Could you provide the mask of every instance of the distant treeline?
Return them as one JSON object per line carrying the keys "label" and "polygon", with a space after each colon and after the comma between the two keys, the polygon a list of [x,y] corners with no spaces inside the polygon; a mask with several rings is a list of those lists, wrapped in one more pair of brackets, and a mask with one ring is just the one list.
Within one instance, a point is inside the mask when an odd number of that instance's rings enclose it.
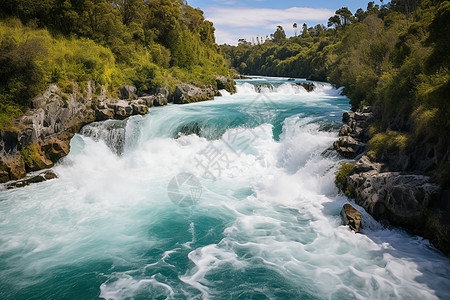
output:
{"label": "distant treeline", "polygon": [[370,2],[366,10],[360,9],[353,14],[346,7],[336,11],[335,15],[329,19],[328,26],[303,27],[302,31],[298,37],[287,38],[280,26],[270,39],[259,45],[251,45],[242,39],[238,46],[222,45],[223,54],[240,73],[276,76],[304,77],[326,81],[345,87],[345,92],[354,108],[364,105],[374,105],[379,113],[380,119],[371,129],[373,137],[370,143],[372,154],[380,158],[385,157],[388,153],[400,155],[411,152],[416,146],[428,143],[434,147],[426,154],[437,158],[434,168],[439,181],[449,185],[450,171],[449,152],[450,130],[450,77],[449,73],[450,61],[450,1],[414,0],[396,0],[381,6]]}
{"label": "distant treeline", "polygon": [[70,91],[73,82],[83,83],[90,80],[105,85],[110,93],[114,93],[123,84],[132,84],[142,91],[151,91],[162,86],[173,86],[179,81],[189,82],[194,81],[207,85],[217,84],[211,75],[227,75],[229,70],[215,41],[213,24],[205,19],[201,10],[192,8],[183,1],[170,0],[3,0],[0,3],[0,127],[7,126],[12,116],[17,116],[27,109],[31,98],[44,90],[49,83],[56,83],[62,88]]}

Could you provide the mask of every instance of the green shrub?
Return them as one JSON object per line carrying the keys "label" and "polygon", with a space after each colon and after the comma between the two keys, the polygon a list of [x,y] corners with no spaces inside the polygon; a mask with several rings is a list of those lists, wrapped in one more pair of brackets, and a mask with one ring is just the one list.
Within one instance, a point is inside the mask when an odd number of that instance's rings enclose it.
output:
{"label": "green shrub", "polygon": [[407,149],[409,142],[409,134],[392,131],[388,130],[388,131],[377,134],[370,139],[368,143],[369,151],[369,156],[379,159],[386,153],[393,153],[402,154]]}
{"label": "green shrub", "polygon": [[24,162],[27,166],[34,166],[34,165],[39,163],[40,161],[40,154],[37,145],[33,144],[29,144],[31,145],[23,146],[20,152],[22,158]]}
{"label": "green shrub", "polygon": [[354,193],[353,188],[348,186],[347,179],[348,176],[350,172],[353,168],[355,164],[351,163],[345,163],[343,164],[342,164],[339,170],[336,174],[335,181],[335,185],[338,187],[339,191],[343,192],[346,196],[352,198],[354,197]]}
{"label": "green shrub", "polygon": [[[5,131],[15,131],[19,128],[16,128],[14,124],[12,122],[13,119],[19,117],[23,114],[23,112],[17,105],[6,102],[7,101],[4,102],[0,100],[0,130]],[[1,95],[0,98],[1,100]]]}

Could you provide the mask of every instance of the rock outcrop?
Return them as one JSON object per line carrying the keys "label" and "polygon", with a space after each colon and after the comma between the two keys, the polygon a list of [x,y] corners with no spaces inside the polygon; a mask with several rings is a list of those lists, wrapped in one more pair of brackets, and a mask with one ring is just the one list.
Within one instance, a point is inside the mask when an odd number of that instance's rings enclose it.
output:
{"label": "rock outcrop", "polygon": [[183,104],[202,101],[211,100],[218,95],[217,91],[212,88],[200,88],[195,86],[191,84],[185,84],[187,85],[177,86],[174,92],[171,97],[171,101],[175,104]]}
{"label": "rock outcrop", "polygon": [[150,105],[148,105],[146,99],[130,100],[131,101],[112,99],[107,99],[98,103],[95,108],[96,116],[96,121],[102,121],[108,119],[115,119],[122,120],[132,115],[143,115],[147,113]]}
{"label": "rock outcrop", "polygon": [[120,98],[123,100],[133,100],[137,99],[137,88],[133,86],[127,85],[126,85],[120,89]]}
{"label": "rock outcrop", "polygon": [[27,172],[48,168],[53,166],[56,161],[68,154],[70,140],[73,136],[84,124],[95,121],[95,111],[91,106],[91,102],[81,95],[76,84],[72,94],[68,95],[59,90],[55,85],[51,85],[47,91],[42,95],[33,100],[33,109],[31,109],[21,117],[15,120],[15,130],[1,132],[0,144],[2,144],[0,151],[0,158],[1,162],[0,173],[0,180],[3,182],[23,178]]}
{"label": "rock outcrop", "polygon": [[373,119],[373,113],[370,107],[364,107],[363,109],[356,112],[345,112],[343,115],[343,122],[345,123],[341,128],[339,132],[339,139],[335,141],[333,145],[336,150],[343,156],[347,158],[354,158],[365,150],[365,143],[369,137],[367,131],[367,125],[369,121]]}
{"label": "rock outcrop", "polygon": [[368,156],[363,156],[355,165],[348,175],[346,189],[351,191],[352,196],[356,199],[356,203],[360,205],[377,220],[387,220],[393,225],[400,226],[410,230],[416,234],[429,238],[435,246],[450,255],[450,210],[448,197],[436,183],[428,176],[417,174],[406,174],[388,171],[387,166],[381,163],[372,162]]}
{"label": "rock outcrop", "polygon": [[23,187],[30,185],[30,184],[42,182],[57,178],[57,176],[53,171],[49,170],[41,173],[35,176],[30,177],[25,179],[16,181],[6,184],[5,188],[7,189],[11,189]]}
{"label": "rock outcrop", "polygon": [[[343,184],[341,179],[339,189],[347,195],[355,199],[357,204],[361,206],[377,220],[388,220],[390,224],[403,227],[417,234],[430,239],[434,245],[450,256],[450,196],[448,191],[443,191],[441,187],[435,183],[432,177],[426,175],[420,170],[408,172],[401,172],[387,160],[381,162],[373,161],[368,155],[363,155],[355,164],[348,174]],[[361,111],[344,113],[343,119],[344,123],[339,132],[339,140],[334,145],[338,152],[348,158],[352,158],[364,151],[364,143],[369,139],[366,128],[373,116],[369,107]]]}
{"label": "rock outcrop", "polygon": [[351,230],[355,231],[357,234],[360,230],[361,224],[361,212],[357,210],[352,206],[349,204],[344,204],[344,205],[340,213],[343,220],[344,224],[349,226]]}

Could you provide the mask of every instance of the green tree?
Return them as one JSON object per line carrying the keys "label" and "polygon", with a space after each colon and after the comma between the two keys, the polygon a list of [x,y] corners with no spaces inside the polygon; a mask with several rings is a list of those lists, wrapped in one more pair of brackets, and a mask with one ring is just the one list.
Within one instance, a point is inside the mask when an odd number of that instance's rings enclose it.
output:
{"label": "green tree", "polygon": [[310,36],[308,32],[308,28],[306,23],[305,22],[302,26],[302,37],[305,38]]}
{"label": "green tree", "polygon": [[286,38],[286,35],[284,30],[282,26],[279,25],[273,35],[273,38],[274,42],[279,43],[283,42]]}

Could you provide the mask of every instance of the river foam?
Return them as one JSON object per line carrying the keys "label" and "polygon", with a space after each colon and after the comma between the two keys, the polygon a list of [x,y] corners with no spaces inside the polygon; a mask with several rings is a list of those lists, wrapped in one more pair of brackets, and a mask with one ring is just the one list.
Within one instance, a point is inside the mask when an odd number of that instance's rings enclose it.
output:
{"label": "river foam", "polygon": [[[54,168],[60,179],[0,193],[0,295],[1,299],[24,298],[74,298],[137,299],[145,298],[172,299],[186,298],[331,299],[443,299],[450,298],[450,262],[427,241],[396,228],[384,227],[363,211],[363,234],[356,234],[340,223],[339,210],[348,199],[338,194],[333,182],[340,159],[330,147],[337,135],[336,130],[348,100],[330,86],[309,94],[287,92],[286,82],[274,82],[279,89],[265,94],[251,92],[245,81],[239,83],[237,95],[227,95],[214,101],[180,106],[173,105],[152,109],[149,115],[132,117],[127,121],[93,124],[74,137],[70,155]],[[170,201],[167,191],[170,181],[179,173],[190,173],[201,182],[201,195],[193,206],[181,207]],[[203,167],[213,148],[219,151],[221,160],[208,169]],[[260,77],[259,81],[275,81]]]}

